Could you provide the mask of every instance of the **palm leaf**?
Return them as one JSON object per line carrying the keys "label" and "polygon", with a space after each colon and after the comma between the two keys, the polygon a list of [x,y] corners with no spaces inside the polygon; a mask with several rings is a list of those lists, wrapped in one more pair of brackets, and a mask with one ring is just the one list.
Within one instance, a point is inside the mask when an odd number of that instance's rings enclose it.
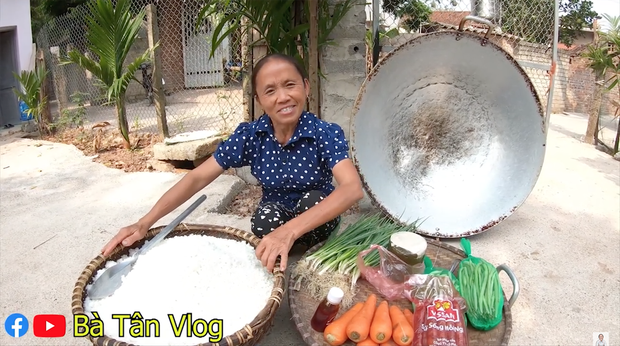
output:
{"label": "palm leaf", "polygon": [[84,54],[79,51],[75,50],[67,51],[67,57],[60,60],[60,65],[75,64],[80,67],[90,72],[99,79],[107,85],[113,81],[104,79],[104,76],[102,72],[102,69],[99,63],[90,58],[86,57]]}
{"label": "palm leaf", "polygon": [[49,71],[40,66],[31,71],[23,71],[19,74],[13,73],[14,77],[20,82],[22,90],[15,88],[13,90],[19,100],[23,101],[28,106],[27,114],[33,116],[37,122],[41,121],[40,117],[47,99],[45,98],[41,99],[41,87]]}
{"label": "palm leaf", "polygon": [[113,95],[118,95],[126,91],[128,86],[131,81],[135,79],[135,73],[139,68],[141,64],[149,60],[152,53],[154,49],[155,49],[159,46],[157,45],[151,49],[148,49],[141,55],[132,61],[127,67],[126,71],[119,78],[115,79],[108,92],[108,99]]}

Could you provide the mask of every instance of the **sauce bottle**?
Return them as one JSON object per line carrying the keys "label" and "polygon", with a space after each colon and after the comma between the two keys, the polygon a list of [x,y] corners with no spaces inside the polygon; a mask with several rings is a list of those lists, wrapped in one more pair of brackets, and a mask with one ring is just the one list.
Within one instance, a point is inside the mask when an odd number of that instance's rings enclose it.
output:
{"label": "sauce bottle", "polygon": [[311,326],[315,331],[320,332],[324,332],[325,328],[333,321],[337,314],[339,310],[340,304],[343,298],[344,293],[341,288],[336,287],[332,287],[328,293],[327,297],[319,304],[311,320]]}

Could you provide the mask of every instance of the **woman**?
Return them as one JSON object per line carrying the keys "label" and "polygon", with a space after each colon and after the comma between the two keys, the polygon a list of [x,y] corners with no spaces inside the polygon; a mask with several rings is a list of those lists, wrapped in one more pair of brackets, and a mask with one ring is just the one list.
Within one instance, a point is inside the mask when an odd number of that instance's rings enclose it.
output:
{"label": "woman", "polygon": [[607,344],[604,340],[604,336],[603,334],[599,334],[598,336],[598,340],[595,342],[595,346],[607,346]]}
{"label": "woman", "polygon": [[[271,54],[260,60],[253,69],[252,82],[254,98],[265,114],[252,123],[241,123],[230,137],[220,145],[212,156],[201,165],[184,176],[181,180],[165,193],[150,211],[136,223],[122,228],[101,251],[106,257],[120,243],[127,247],[143,237],[157,221],[178,207],[214,180],[228,168],[250,166],[252,173],[262,185],[263,197],[251,221],[252,232],[262,240],[256,250],[257,258],[272,272],[276,259],[280,255],[282,271],[286,268],[289,251],[295,243],[312,246],[328,237],[339,222],[340,215],[363,197],[360,178],[348,155],[348,145],[342,129],[339,125],[319,120],[314,114],[304,111],[309,92],[309,82],[303,69],[294,58],[279,54]],[[332,178],[336,179],[339,187],[333,188]]]}

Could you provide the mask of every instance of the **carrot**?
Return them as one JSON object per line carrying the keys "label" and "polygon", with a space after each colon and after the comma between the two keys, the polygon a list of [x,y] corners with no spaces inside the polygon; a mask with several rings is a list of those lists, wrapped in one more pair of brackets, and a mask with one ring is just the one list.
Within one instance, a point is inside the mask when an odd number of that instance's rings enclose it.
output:
{"label": "carrot", "polygon": [[324,338],[329,345],[334,346],[339,346],[344,344],[348,339],[346,328],[349,323],[353,317],[357,315],[364,305],[364,303],[360,302],[352,307],[338,318],[333,321],[330,324],[329,323],[324,331]]}
{"label": "carrot", "polygon": [[384,300],[379,305],[376,310],[371,324],[369,338],[376,343],[380,343],[391,338],[392,334],[393,327],[391,321],[389,313],[389,307],[388,302]]}
{"label": "carrot", "polygon": [[414,326],[413,312],[410,310],[406,308],[402,310],[406,319],[413,328]]}
{"label": "carrot", "polygon": [[356,346],[379,346],[379,344],[375,342],[370,338],[368,338],[356,344]]}
{"label": "carrot", "polygon": [[402,346],[407,346],[411,345],[414,334],[413,328],[412,327],[407,320],[403,312],[398,306],[392,305],[389,310],[391,319],[393,326],[392,338],[397,345]]}
{"label": "carrot", "polygon": [[375,294],[371,294],[367,299],[364,304],[361,311],[350,321],[346,328],[346,333],[349,339],[350,339],[354,342],[359,342],[364,340],[368,338],[370,331],[371,324],[375,313],[376,307],[377,298]]}
{"label": "carrot", "polygon": [[380,344],[380,346],[398,346],[394,341],[393,339],[390,339],[385,342]]}

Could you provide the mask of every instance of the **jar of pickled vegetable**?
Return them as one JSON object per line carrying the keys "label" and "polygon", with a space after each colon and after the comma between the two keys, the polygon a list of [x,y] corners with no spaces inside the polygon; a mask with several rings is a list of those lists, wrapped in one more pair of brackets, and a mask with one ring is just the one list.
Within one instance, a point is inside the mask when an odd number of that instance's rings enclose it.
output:
{"label": "jar of pickled vegetable", "polygon": [[392,234],[387,250],[409,265],[409,274],[422,274],[425,270],[423,261],[427,247],[426,239],[421,236],[412,232],[399,232]]}

